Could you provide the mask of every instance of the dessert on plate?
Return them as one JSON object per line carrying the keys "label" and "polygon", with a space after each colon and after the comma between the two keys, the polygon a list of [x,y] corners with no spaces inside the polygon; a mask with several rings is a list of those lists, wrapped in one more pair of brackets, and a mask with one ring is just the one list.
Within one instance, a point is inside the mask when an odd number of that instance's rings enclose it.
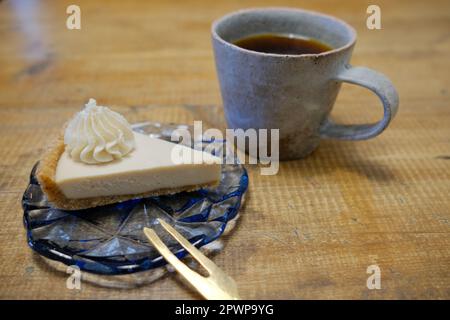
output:
{"label": "dessert on plate", "polygon": [[82,209],[119,202],[131,199],[190,191],[217,184],[221,175],[221,159],[208,153],[132,131],[131,126],[124,117],[104,106],[97,106],[95,99],[90,99],[83,110],[78,113],[69,122],[55,144],[51,146],[39,164],[37,171],[37,178],[49,201],[58,208],[68,210]]}

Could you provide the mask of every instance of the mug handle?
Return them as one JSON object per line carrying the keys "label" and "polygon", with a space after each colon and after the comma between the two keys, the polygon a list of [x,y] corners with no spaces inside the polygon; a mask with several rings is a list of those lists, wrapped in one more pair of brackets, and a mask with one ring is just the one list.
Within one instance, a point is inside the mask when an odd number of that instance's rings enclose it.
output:
{"label": "mug handle", "polygon": [[384,113],[383,117],[379,122],[370,124],[346,125],[334,123],[330,118],[326,119],[320,129],[320,135],[325,138],[333,138],[347,140],[361,140],[373,138],[381,133],[389,124],[397,112],[399,101],[398,94],[392,83],[387,77],[380,73],[365,67],[353,67],[347,64],[333,79],[334,81],[345,82],[362,86],[374,92],[380,99],[383,105]]}

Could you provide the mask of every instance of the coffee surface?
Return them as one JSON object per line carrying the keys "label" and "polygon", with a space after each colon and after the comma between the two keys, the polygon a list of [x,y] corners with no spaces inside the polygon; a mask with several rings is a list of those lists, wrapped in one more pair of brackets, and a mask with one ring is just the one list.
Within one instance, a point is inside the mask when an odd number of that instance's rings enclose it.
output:
{"label": "coffee surface", "polygon": [[296,35],[271,34],[258,34],[243,38],[233,42],[233,44],[245,49],[264,53],[283,54],[301,55],[302,54],[316,54],[332,50],[332,47],[315,39],[308,38]]}

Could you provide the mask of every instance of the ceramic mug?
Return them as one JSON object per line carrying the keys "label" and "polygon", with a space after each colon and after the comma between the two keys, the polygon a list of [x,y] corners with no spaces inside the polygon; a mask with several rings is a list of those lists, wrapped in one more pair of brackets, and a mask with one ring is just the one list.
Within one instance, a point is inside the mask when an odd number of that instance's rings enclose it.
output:
{"label": "ceramic mug", "polygon": [[[231,129],[279,129],[279,155],[281,160],[302,158],[311,153],[318,145],[321,138],[334,138],[352,140],[360,140],[372,138],[380,134],[389,124],[397,112],[399,100],[396,90],[388,78],[380,73],[365,67],[353,67],[349,63],[356,40],[356,31],[346,23],[334,17],[315,12],[288,8],[259,8],[238,11],[227,15],[214,22],[212,26],[212,36],[216,65],[227,124]],[[384,109],[383,117],[378,123],[350,125],[337,124],[328,117],[343,82],[355,84],[369,89],[379,97]],[[248,36],[262,33],[295,34],[316,39],[331,46],[332,50],[317,54],[292,55],[264,53],[243,49],[233,44],[234,41]]]}

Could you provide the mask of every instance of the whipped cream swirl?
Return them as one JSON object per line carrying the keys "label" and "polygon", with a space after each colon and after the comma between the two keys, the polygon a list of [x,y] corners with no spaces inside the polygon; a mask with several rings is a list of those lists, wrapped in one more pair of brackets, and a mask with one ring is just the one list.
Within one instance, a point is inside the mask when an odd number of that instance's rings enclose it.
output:
{"label": "whipped cream swirl", "polygon": [[134,136],[130,125],[124,117],[104,106],[97,106],[96,100],[90,99],[83,110],[76,114],[74,118],[69,123],[66,129],[64,137],[64,142],[66,146],[66,150],[74,160],[90,164],[96,164],[108,162],[121,158],[133,150],[135,146]]}

